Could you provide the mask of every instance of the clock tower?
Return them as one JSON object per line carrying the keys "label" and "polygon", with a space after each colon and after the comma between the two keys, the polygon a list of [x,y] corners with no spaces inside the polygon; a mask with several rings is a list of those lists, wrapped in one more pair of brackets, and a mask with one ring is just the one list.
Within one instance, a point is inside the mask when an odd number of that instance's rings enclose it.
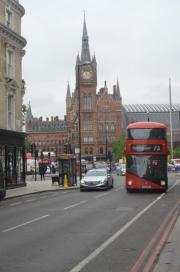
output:
{"label": "clock tower", "polygon": [[80,134],[81,142],[81,152],[83,157],[92,158],[97,154],[97,112],[96,94],[97,80],[97,65],[95,55],[91,58],[86,23],[85,16],[84,18],[83,31],[82,40],[81,57],[78,55],[76,63],[76,96],[78,99],[78,104],[80,100],[80,130],[81,136]]}

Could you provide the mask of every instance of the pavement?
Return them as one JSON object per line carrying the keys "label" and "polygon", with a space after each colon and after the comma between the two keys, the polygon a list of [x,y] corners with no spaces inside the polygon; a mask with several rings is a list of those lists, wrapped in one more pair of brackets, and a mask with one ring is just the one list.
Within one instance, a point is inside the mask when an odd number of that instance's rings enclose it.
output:
{"label": "pavement", "polygon": [[[180,216],[179,216],[168,238],[162,251],[161,252],[157,262],[153,270],[153,272],[180,272]],[[77,181],[77,184],[72,186],[64,187],[55,182],[53,185],[51,176],[46,176],[44,181],[39,180],[38,176],[36,181],[31,177],[33,176],[28,176],[26,180],[26,186],[7,190],[5,199],[14,198],[20,196],[37,193],[50,191],[69,190],[79,189],[79,181]]]}
{"label": "pavement", "polygon": [[6,190],[6,195],[5,199],[14,198],[20,196],[31,194],[39,193],[42,192],[53,191],[66,190],[70,190],[79,189],[79,182],[77,179],[77,186],[76,184],[72,186],[64,187],[63,186],[58,184],[58,182],[54,182],[52,185],[52,179],[50,174],[49,176],[45,176],[45,180],[43,180],[41,181],[39,176],[37,176],[37,180],[35,182],[34,177],[30,176],[27,176],[26,181],[26,186],[16,188],[12,189]]}

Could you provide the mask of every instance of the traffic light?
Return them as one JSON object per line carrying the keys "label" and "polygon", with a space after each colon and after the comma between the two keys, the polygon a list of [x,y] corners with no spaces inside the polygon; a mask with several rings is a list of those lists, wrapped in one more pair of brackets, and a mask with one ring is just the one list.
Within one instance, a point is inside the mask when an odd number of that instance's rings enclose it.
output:
{"label": "traffic light", "polygon": [[50,152],[48,152],[48,158],[50,161]]}
{"label": "traffic light", "polygon": [[68,149],[67,151],[68,148],[68,145],[66,144],[64,144],[63,151],[63,152],[67,154]]}
{"label": "traffic light", "polygon": [[41,154],[41,160],[43,160],[44,156],[42,151]]}

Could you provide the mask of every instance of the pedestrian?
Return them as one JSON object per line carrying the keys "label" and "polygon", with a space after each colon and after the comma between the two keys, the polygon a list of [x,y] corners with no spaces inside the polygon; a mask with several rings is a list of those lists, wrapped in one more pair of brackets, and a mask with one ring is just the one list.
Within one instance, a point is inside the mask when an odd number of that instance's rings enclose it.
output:
{"label": "pedestrian", "polygon": [[42,182],[42,180],[45,180],[45,175],[44,168],[43,164],[40,164],[39,167],[39,174]]}
{"label": "pedestrian", "polygon": [[55,174],[56,173],[56,169],[53,163],[51,167],[52,174]]}

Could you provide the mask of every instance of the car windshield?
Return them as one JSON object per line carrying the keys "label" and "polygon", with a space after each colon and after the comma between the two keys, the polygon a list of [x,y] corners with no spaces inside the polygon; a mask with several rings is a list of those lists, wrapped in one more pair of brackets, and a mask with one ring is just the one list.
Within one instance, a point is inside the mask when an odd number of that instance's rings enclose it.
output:
{"label": "car windshield", "polygon": [[152,155],[146,155],[142,156],[134,155],[128,155],[127,158],[127,172],[142,178],[145,178],[154,181],[161,179],[165,179],[167,174],[166,167],[167,167],[166,156]]}
{"label": "car windshield", "polygon": [[88,171],[86,174],[86,176],[102,176],[106,175],[106,171],[102,171],[95,170],[91,171]]}

